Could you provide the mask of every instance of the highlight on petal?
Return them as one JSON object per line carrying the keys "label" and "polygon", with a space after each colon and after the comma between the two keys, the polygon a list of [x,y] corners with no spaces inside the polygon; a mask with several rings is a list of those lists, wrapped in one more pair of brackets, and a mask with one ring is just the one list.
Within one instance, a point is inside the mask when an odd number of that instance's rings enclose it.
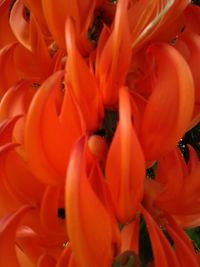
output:
{"label": "highlight on petal", "polygon": [[[45,30],[43,25],[39,25],[37,21],[33,15],[32,14],[32,10],[27,10],[29,9],[25,6],[23,1],[19,0],[16,0],[11,10],[10,15],[10,24],[13,32],[21,45],[31,52],[33,52],[36,56],[40,57],[40,60],[44,62],[49,63],[50,56],[49,55],[45,38],[46,37],[42,31],[43,30]],[[29,2],[30,7],[34,6]],[[40,14],[40,22],[42,16]],[[35,4],[39,7],[41,5]],[[38,2],[40,1],[35,1],[36,2],[40,3]],[[43,26],[42,30],[41,26]],[[43,20],[42,23],[44,24]]]}
{"label": "highlight on petal", "polygon": [[189,0],[169,0],[171,1],[163,0],[144,0],[140,1],[137,1],[130,7],[129,12],[129,18],[131,31],[132,43],[132,48],[136,51],[143,46],[150,40],[161,37],[162,40],[164,35],[168,36],[168,32],[166,30],[170,32],[172,29],[170,28],[176,28],[176,20],[180,15],[189,3]]}
{"label": "highlight on petal", "polygon": [[112,223],[110,215],[94,192],[87,178],[84,161],[84,138],[81,138],[76,144],[72,153],[67,173],[66,182],[66,198],[65,196],[66,203],[67,227],[70,241],[73,253],[78,266],[83,267],[87,266],[90,267],[98,267],[100,262],[102,267],[111,266],[114,251],[112,232]]}
{"label": "highlight on petal", "polygon": [[145,166],[143,154],[142,150],[134,129],[132,122],[132,118],[130,102],[130,97],[128,91],[126,87],[121,87],[119,93],[119,122],[108,153],[106,165],[106,177],[108,185],[112,198],[115,209],[116,215],[119,221],[123,223],[127,222],[133,219],[139,207],[140,202],[143,196],[143,191],[145,172]]}
{"label": "highlight on petal", "polygon": [[29,0],[24,0],[24,3],[27,8],[28,8],[29,12],[31,12],[31,16],[35,17],[34,18],[40,26],[42,32],[46,37],[50,38],[50,34],[48,30],[48,29],[43,12],[42,3],[41,1]]}
{"label": "highlight on petal", "polygon": [[174,0],[168,1],[163,1],[157,0],[159,1],[149,0],[151,1],[142,0],[144,1],[139,1],[135,3],[132,7],[129,12],[129,16],[134,18],[135,19],[131,19],[132,37],[133,42],[132,46],[134,47],[139,43],[147,36],[153,32],[157,27],[163,17],[170,9],[173,5],[175,1]]}
{"label": "highlight on petal", "polygon": [[10,23],[12,30],[16,37],[23,46],[27,49],[31,51],[31,48],[29,36],[29,22],[28,24],[29,17],[26,17],[25,12],[26,12],[25,7],[22,0],[16,0],[10,14]]}
{"label": "highlight on petal", "polygon": [[146,160],[151,163],[161,156],[173,149],[176,144],[181,138],[189,126],[193,110],[194,100],[194,87],[192,75],[188,65],[182,56],[172,47],[166,44],[160,44],[156,45],[152,45],[148,50],[149,55],[155,63],[154,71],[157,73],[153,75],[152,87],[154,88],[144,111],[141,124],[141,128],[139,136],[144,152]]}

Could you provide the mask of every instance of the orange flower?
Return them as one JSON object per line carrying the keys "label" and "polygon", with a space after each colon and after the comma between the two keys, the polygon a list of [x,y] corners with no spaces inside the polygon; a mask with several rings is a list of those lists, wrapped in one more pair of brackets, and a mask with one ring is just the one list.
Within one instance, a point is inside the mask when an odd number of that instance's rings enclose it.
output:
{"label": "orange flower", "polygon": [[[200,11],[186,0],[127,0],[109,1],[105,0],[65,1],[29,0],[0,0],[0,60],[0,182],[0,266],[21,267],[109,267],[133,265],[137,267],[144,262],[147,266],[182,267],[199,265],[192,243],[184,232],[184,228],[200,226],[199,190],[199,178],[200,164],[195,151],[189,146],[189,162],[185,162],[177,144],[184,134],[200,120],[199,99],[199,70],[198,63],[200,55],[199,24]],[[150,240],[149,251],[153,253],[151,259],[143,258],[143,248],[141,243],[145,234]],[[154,177],[147,176],[150,170],[154,173]]]}

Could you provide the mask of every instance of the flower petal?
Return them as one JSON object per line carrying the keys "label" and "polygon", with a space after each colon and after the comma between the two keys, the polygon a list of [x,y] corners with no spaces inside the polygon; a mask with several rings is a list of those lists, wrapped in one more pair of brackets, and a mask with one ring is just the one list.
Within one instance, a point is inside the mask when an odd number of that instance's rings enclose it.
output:
{"label": "flower petal", "polygon": [[[31,206],[25,205],[27,206],[22,206],[20,209],[15,212],[11,213],[4,217],[0,220],[0,265],[3,267],[10,266],[15,267],[20,267],[17,257],[15,249],[15,235],[17,228],[18,224],[21,219],[31,208]],[[6,262],[5,260],[6,257]]]}
{"label": "flower petal", "polygon": [[83,154],[84,152],[84,140],[82,137],[76,144],[73,151],[68,169],[66,180],[66,203],[67,227],[71,246],[78,266],[83,267],[87,266],[90,267],[98,267],[100,262],[102,267],[106,267],[111,265],[113,256],[112,237],[112,226],[111,219],[109,214],[93,191],[89,183],[86,173]]}
{"label": "flower petal", "polygon": [[131,114],[130,97],[126,87],[121,87],[119,93],[119,109],[120,117],[118,125],[112,142],[108,153],[106,167],[106,176],[108,184],[113,201],[115,207],[116,215],[119,221],[124,223],[133,219],[137,210],[143,195],[143,191],[145,172],[145,165],[142,150],[134,129],[132,122]]}
{"label": "flower petal", "polygon": [[140,138],[147,162],[153,162],[161,156],[173,149],[176,144],[183,135],[189,126],[193,110],[194,100],[194,87],[192,75],[188,65],[182,56],[172,47],[166,44],[161,44],[157,45],[152,45],[149,49],[149,54],[155,62],[155,66],[152,86],[154,89],[149,99],[143,115],[140,134]]}
{"label": "flower petal", "polygon": [[[72,146],[77,138],[82,134],[83,130],[80,119],[80,114],[69,90],[66,90],[65,95],[62,91],[61,84],[63,75],[62,71],[55,73],[44,82],[35,95],[32,101],[27,115],[25,129],[25,150],[27,154],[27,160],[32,173],[43,182],[53,185],[57,185],[64,182],[64,178]],[[55,153],[55,151],[59,151],[59,153]]]}
{"label": "flower petal", "polygon": [[[97,59],[95,69],[97,79],[99,87],[102,92],[103,97],[103,101],[106,106],[112,106],[117,104],[118,96],[118,91],[120,87],[124,85],[126,76],[130,62],[131,58],[131,43],[129,27],[127,17],[128,0],[119,0],[117,6],[113,27],[109,37],[108,36],[108,32],[102,31],[103,37],[100,36],[100,40],[99,45],[97,48]],[[102,40],[103,38],[105,42],[103,47]],[[104,38],[107,36],[109,38]]]}
{"label": "flower petal", "polygon": [[142,209],[142,213],[144,217],[146,223],[150,238],[152,246],[154,257],[154,259],[155,267],[161,267],[159,266],[168,267],[174,266],[175,267],[180,267],[180,265],[177,259],[173,249],[170,245],[169,242],[164,235],[161,230],[155,222],[147,211],[143,208]]}
{"label": "flower petal", "polygon": [[66,65],[65,81],[67,85],[71,87],[74,95],[79,105],[86,123],[87,129],[89,130],[93,130],[97,128],[99,124],[100,120],[102,116],[102,105],[95,78],[87,64],[80,54],[76,46],[75,40],[74,25],[71,19],[68,19],[66,25],[66,46],[67,44],[68,57]]}

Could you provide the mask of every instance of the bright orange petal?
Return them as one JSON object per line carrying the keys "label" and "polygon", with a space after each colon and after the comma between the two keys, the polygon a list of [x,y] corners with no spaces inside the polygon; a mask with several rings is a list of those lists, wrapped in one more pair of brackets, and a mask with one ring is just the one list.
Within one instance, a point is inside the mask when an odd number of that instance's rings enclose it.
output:
{"label": "bright orange petal", "polygon": [[76,144],[73,151],[68,169],[66,180],[66,203],[67,227],[71,246],[78,266],[83,267],[87,266],[90,267],[98,267],[100,262],[102,267],[106,267],[111,265],[113,256],[112,239],[112,225],[110,216],[92,189],[87,178],[84,163],[84,159],[83,155],[84,151],[84,140],[82,137]]}
{"label": "bright orange petal", "polygon": [[71,19],[68,19],[66,25],[66,41],[68,56],[66,67],[65,80],[66,84],[70,86],[83,114],[84,119],[85,119],[88,130],[93,130],[97,128],[99,124],[100,120],[102,116],[102,107],[100,95],[97,86],[94,75],[92,73],[89,66],[85,61],[80,54],[78,50],[75,42],[74,25]]}
{"label": "bright orange petal", "polygon": [[132,220],[137,210],[143,195],[143,191],[145,172],[145,165],[142,150],[134,129],[132,122],[130,101],[130,97],[126,87],[121,87],[119,94],[119,122],[115,134],[108,153],[106,167],[106,176],[108,184],[115,208],[117,217],[120,222],[126,222]]}
{"label": "bright orange petal", "polygon": [[[71,150],[75,140],[82,134],[83,130],[79,116],[80,114],[69,90],[67,88],[65,94],[62,90],[61,84],[63,75],[63,72],[56,72],[53,76],[49,77],[36,93],[32,101],[27,115],[25,129],[25,150],[27,154],[27,160],[30,168],[34,175],[43,182],[53,184],[55,185],[63,182]],[[59,153],[55,153],[55,151],[59,151]]]}
{"label": "bright orange petal", "polygon": [[112,106],[117,104],[118,96],[118,92],[119,88],[125,84],[126,75],[127,73],[131,58],[131,44],[129,27],[127,17],[127,9],[128,1],[119,0],[117,6],[115,18],[113,24],[113,28],[108,38],[108,30],[104,29],[102,32],[102,36],[100,36],[100,40],[99,44],[97,48],[97,59],[95,69],[97,79],[99,88],[102,92],[103,97],[103,101],[106,106]]}
{"label": "bright orange petal", "polygon": [[[4,217],[0,220],[0,265],[3,267],[10,266],[15,267],[20,267],[17,257],[15,249],[15,235],[17,228],[18,224],[23,216],[31,209],[31,207],[26,205],[26,206],[21,207],[18,211],[11,213]],[[6,262],[5,260],[6,257]]]}
{"label": "bright orange petal", "polygon": [[140,138],[145,155],[147,161],[152,162],[159,158],[162,155],[172,150],[181,137],[182,137],[189,126],[193,110],[194,100],[194,87],[192,75],[188,65],[182,56],[172,47],[166,44],[160,44],[158,45],[152,45],[149,49],[149,54],[155,62],[155,67],[153,77],[152,87],[154,88],[152,93],[149,99],[143,115],[141,127]]}

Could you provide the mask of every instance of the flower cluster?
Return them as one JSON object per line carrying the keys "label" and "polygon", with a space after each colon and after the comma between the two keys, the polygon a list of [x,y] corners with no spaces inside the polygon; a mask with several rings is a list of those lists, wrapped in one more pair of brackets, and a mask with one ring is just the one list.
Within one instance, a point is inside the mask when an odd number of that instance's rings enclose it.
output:
{"label": "flower cluster", "polygon": [[[156,267],[200,267],[200,258],[197,250],[184,230],[200,226],[200,162],[194,149],[188,145],[189,152],[187,162],[178,146],[181,137],[200,121],[200,8],[185,0],[56,0],[0,0],[0,180],[0,267],[137,267],[141,266]],[[149,243],[146,253],[144,243]]]}

